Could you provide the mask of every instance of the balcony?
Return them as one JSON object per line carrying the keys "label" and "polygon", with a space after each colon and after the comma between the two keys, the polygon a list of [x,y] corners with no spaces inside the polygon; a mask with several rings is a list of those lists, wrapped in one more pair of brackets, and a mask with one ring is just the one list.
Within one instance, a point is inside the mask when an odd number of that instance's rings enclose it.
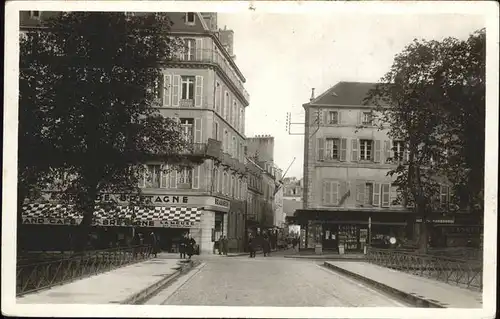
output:
{"label": "balcony", "polygon": [[222,159],[222,151],[220,142],[209,138],[208,143],[191,143],[182,149],[178,154],[190,157],[207,158]]}
{"label": "balcony", "polygon": [[239,78],[238,76],[225,57],[219,52],[209,49],[198,49],[192,54],[180,54],[172,58],[171,62],[192,62],[207,63],[212,64],[220,68],[223,72],[236,87],[239,91],[247,103],[249,103],[249,93],[245,90],[243,82]]}

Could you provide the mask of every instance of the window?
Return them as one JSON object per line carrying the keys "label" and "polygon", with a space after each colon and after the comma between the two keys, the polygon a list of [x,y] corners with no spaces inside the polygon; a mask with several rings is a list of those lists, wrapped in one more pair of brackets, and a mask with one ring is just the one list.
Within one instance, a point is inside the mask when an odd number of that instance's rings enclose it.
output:
{"label": "window", "polygon": [[187,12],[186,15],[186,23],[190,24],[194,24],[195,22],[195,13],[193,12]]}
{"label": "window", "polygon": [[236,197],[236,184],[234,176],[231,176],[231,197]]}
{"label": "window", "polygon": [[194,137],[193,130],[193,119],[187,119],[183,118],[185,119],[180,119],[181,127],[183,136],[185,141],[189,142],[193,142],[194,141],[193,138]]}
{"label": "window", "polygon": [[214,122],[214,138],[215,140],[219,140],[219,124],[218,122]]}
{"label": "window", "polygon": [[401,141],[393,141],[393,146],[392,148],[394,156],[393,155],[393,160],[396,161],[402,161],[404,158],[404,143]]}
{"label": "window", "polygon": [[192,185],[192,169],[188,167],[184,167],[180,169],[179,168],[177,175],[177,183],[180,184],[185,184]]}
{"label": "window", "polygon": [[145,180],[145,187],[148,188],[160,188],[161,174],[161,165],[147,165]]}
{"label": "window", "polygon": [[221,112],[220,108],[221,100],[222,94],[221,96],[221,91],[222,91],[220,83],[217,80],[216,82],[216,89],[215,106],[216,112],[219,113]]}
{"label": "window", "polygon": [[449,198],[450,193],[449,188],[449,187],[445,185],[441,185],[440,188],[440,202],[441,208],[446,209],[448,208]]}
{"label": "window", "polygon": [[328,124],[338,124],[339,120],[338,119],[338,112],[336,111],[330,111],[328,115]]}
{"label": "window", "polygon": [[225,92],[224,101],[223,110],[222,114],[224,118],[225,119],[227,120],[229,113],[229,94],[226,90]]}
{"label": "window", "polygon": [[389,207],[390,205],[390,190],[391,184],[382,184],[381,187],[381,206],[384,207]]}
{"label": "window", "polygon": [[237,154],[237,147],[236,138],[234,135],[232,138],[232,141],[231,154],[233,158],[236,158]]}
{"label": "window", "polygon": [[189,61],[191,61],[195,59],[196,45],[196,41],[193,39],[185,39],[184,41],[185,43],[183,59]]}
{"label": "window", "polygon": [[373,141],[371,140],[360,140],[360,160],[372,160],[372,155]]}
{"label": "window", "polygon": [[372,125],[372,116],[371,112],[363,112],[362,117],[362,124],[367,125]]}
{"label": "window", "polygon": [[325,142],[325,152],[326,150],[325,159],[328,160],[339,160],[339,154],[340,140],[335,138],[327,138]]}
{"label": "window", "polygon": [[374,184],[372,183],[366,183],[365,186],[365,204],[368,205],[373,205],[374,203]]}
{"label": "window", "polygon": [[181,99],[186,100],[193,100],[194,98],[194,89],[195,77],[191,76],[182,76],[181,79]]}
{"label": "window", "polygon": [[338,205],[339,199],[339,182],[337,181],[325,180],[323,182],[323,203],[326,205]]}

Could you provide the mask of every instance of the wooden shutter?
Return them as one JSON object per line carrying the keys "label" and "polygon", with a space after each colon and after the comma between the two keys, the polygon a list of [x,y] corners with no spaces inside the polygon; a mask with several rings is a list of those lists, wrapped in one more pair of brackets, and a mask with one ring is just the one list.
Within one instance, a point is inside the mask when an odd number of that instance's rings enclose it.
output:
{"label": "wooden shutter", "polygon": [[180,87],[181,77],[178,75],[174,75],[173,78],[172,97],[172,106],[177,107],[179,106],[180,94]]}
{"label": "wooden shutter", "polygon": [[329,124],[329,119],[328,114],[329,116],[329,112],[328,110],[324,110],[322,116],[323,114],[323,119],[322,123],[319,124],[325,125],[329,125],[330,123]]}
{"label": "wooden shutter", "polygon": [[138,187],[140,188],[144,188],[145,186],[145,182],[147,166],[145,165],[143,165],[142,170],[141,169],[138,173]]}
{"label": "wooden shutter", "polygon": [[362,124],[362,118],[363,114],[362,110],[358,112],[357,124],[360,125]]}
{"label": "wooden shutter", "polygon": [[324,138],[317,138],[318,154],[318,161],[323,161],[324,159],[324,146],[325,142]]}
{"label": "wooden shutter", "polygon": [[337,111],[338,117],[338,124],[342,124],[342,113],[339,109],[339,111]]}
{"label": "wooden shutter", "polygon": [[346,161],[347,147],[347,140],[346,138],[342,138],[341,140],[340,138],[340,161]]}
{"label": "wooden shutter", "polygon": [[202,61],[203,59],[203,39],[201,38],[197,38],[196,41],[195,56],[197,61]]}
{"label": "wooden shutter", "polygon": [[408,162],[409,160],[409,146],[407,145],[402,146],[404,147],[403,154],[403,158],[399,160],[401,160],[403,162]]}
{"label": "wooden shutter", "polygon": [[171,84],[172,76],[169,74],[165,74],[163,77],[163,81],[161,84],[160,91],[162,95],[163,99],[163,105],[169,107],[167,106],[171,106],[172,94]]}
{"label": "wooden shutter", "polygon": [[338,205],[339,203],[339,182],[335,181],[334,181],[332,182],[331,183],[331,192],[332,204],[334,205]]}
{"label": "wooden shutter", "polygon": [[323,204],[325,205],[329,205],[331,202],[331,186],[330,181],[326,180],[324,180],[323,183]]}
{"label": "wooden shutter", "polygon": [[161,165],[160,168],[160,175],[161,173],[160,180],[160,188],[168,188],[168,165]]}
{"label": "wooden shutter", "polygon": [[345,197],[346,197],[348,186],[346,181],[341,181],[340,183],[339,198],[339,205],[343,204],[343,203],[345,200],[344,196]]}
{"label": "wooden shutter", "polygon": [[439,200],[440,204],[443,209],[448,209],[449,195],[449,187],[445,185],[440,185],[440,196]]}
{"label": "wooden shutter", "polygon": [[169,173],[169,188],[176,188],[177,186],[177,170],[175,168],[171,167],[169,167],[170,172]]}
{"label": "wooden shutter", "polygon": [[203,102],[203,76],[198,76],[198,74],[195,78],[195,107],[201,107]]}
{"label": "wooden shutter", "polygon": [[192,169],[192,187],[193,189],[197,189],[199,188],[200,172],[200,165],[198,165]]}
{"label": "wooden shutter", "polygon": [[385,140],[384,143],[384,156],[383,160],[380,160],[384,163],[387,163],[387,161],[390,157],[390,141]]}
{"label": "wooden shutter", "polygon": [[365,202],[365,193],[366,183],[363,181],[357,181],[356,188],[356,204],[359,206],[363,206]]}
{"label": "wooden shutter", "polygon": [[202,143],[202,119],[200,118],[196,118],[195,120],[194,118],[195,133],[195,137],[194,142],[197,143]]}
{"label": "wooden shutter", "polygon": [[382,201],[381,206],[384,207],[389,207],[390,205],[390,184],[382,184],[381,189],[381,199]]}
{"label": "wooden shutter", "polygon": [[380,190],[381,186],[380,183],[373,183],[373,205],[376,206],[380,206],[380,201],[381,197]]}
{"label": "wooden shutter", "polygon": [[218,174],[218,192],[221,193],[222,193],[223,185],[223,171],[220,169],[219,168],[217,172]]}
{"label": "wooden shutter", "polygon": [[358,161],[359,161],[359,148],[358,150],[359,141],[356,139],[352,139],[351,141],[352,145],[351,152],[351,161],[355,162]]}
{"label": "wooden shutter", "polygon": [[377,163],[381,161],[381,141],[379,140],[375,140],[374,143],[374,153],[373,151],[374,157],[374,162],[378,162]]}

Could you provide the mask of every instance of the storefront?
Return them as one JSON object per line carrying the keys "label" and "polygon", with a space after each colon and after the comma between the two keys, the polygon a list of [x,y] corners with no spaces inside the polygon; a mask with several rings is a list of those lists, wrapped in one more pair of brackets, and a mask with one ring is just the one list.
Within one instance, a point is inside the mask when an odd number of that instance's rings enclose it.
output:
{"label": "storefront", "polygon": [[399,242],[408,237],[408,213],[400,211],[396,212],[386,211],[379,211],[375,212],[365,211],[335,211],[297,210],[296,222],[301,225],[300,249],[305,250],[313,250],[320,246],[322,251],[352,253],[359,253],[364,251],[364,247],[369,244],[381,246],[389,237],[395,237]]}
{"label": "storefront", "polygon": [[[217,223],[220,228],[224,227],[224,220],[229,208],[229,201],[224,199],[210,196],[199,196],[172,194],[156,194],[139,195],[117,194],[119,195],[105,194],[97,197],[92,224],[93,228],[93,235],[99,238],[99,247],[115,243],[128,244],[135,232],[141,233],[145,236],[152,232],[156,233],[162,249],[166,251],[177,252],[179,239],[186,233],[191,234],[199,246],[201,253],[209,254],[213,253],[214,235]],[[23,232],[28,234],[37,225],[36,236],[23,236],[27,246],[34,246],[30,243],[38,237],[49,237],[55,234],[67,241],[73,232],[72,227],[80,225],[83,215],[72,206],[50,202],[25,204],[22,213]]]}

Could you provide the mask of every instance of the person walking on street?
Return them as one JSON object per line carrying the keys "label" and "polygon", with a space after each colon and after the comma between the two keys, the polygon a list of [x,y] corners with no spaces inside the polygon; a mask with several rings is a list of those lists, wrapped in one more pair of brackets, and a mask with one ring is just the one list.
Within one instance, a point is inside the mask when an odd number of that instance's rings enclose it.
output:
{"label": "person walking on street", "polygon": [[218,254],[221,255],[223,254],[223,240],[224,236],[222,235],[221,235],[218,242]]}
{"label": "person walking on street", "polygon": [[188,256],[188,259],[191,259],[192,255],[194,255],[194,253],[196,242],[192,237],[190,234],[188,240],[187,238],[186,252]]}
{"label": "person walking on street", "polygon": [[179,250],[181,260],[186,258],[187,240],[186,236],[187,235],[183,234],[180,240],[179,245]]}
{"label": "person walking on street", "polygon": [[151,232],[150,235],[150,243],[151,247],[150,254],[151,254],[155,257],[153,258],[157,258],[158,248],[158,240],[154,232]]}
{"label": "person walking on street", "polygon": [[266,232],[263,236],[263,249],[264,257],[266,257],[270,255],[270,242],[269,237]]}
{"label": "person walking on street", "polygon": [[250,255],[250,258],[255,258],[256,252],[256,239],[252,237],[254,236],[249,236],[249,240],[248,247]]}
{"label": "person walking on street", "polygon": [[228,253],[228,240],[226,236],[224,236],[222,240],[222,247],[223,253],[226,257]]}

